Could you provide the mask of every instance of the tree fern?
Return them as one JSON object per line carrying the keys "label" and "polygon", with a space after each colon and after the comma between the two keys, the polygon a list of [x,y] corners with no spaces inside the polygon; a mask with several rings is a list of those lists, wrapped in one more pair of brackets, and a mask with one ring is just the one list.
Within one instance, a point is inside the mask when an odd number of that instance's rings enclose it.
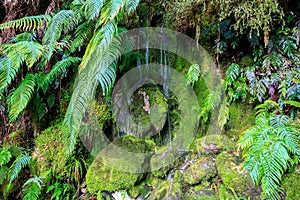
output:
{"label": "tree fern", "polygon": [[26,107],[30,101],[32,97],[35,90],[35,84],[36,86],[35,79],[35,75],[28,73],[25,78],[15,90],[11,92],[8,98],[9,113],[10,121],[14,121],[18,116]]}
{"label": "tree fern", "polygon": [[23,18],[11,21],[1,24],[0,25],[0,30],[8,28],[13,28],[18,29],[22,31],[26,31],[32,29],[36,29],[42,25],[44,21],[47,24],[51,19],[52,18],[48,15],[40,15],[38,16],[33,16],[23,17]]}
{"label": "tree fern", "polygon": [[21,170],[25,167],[30,164],[31,160],[31,156],[26,154],[23,154],[19,155],[9,169],[8,178],[9,176],[9,182],[12,183],[12,182],[19,174]]}
{"label": "tree fern", "polygon": [[22,187],[23,187],[23,192],[22,199],[25,200],[38,200],[40,195],[41,195],[41,191],[43,182],[39,177],[36,177],[28,179]]}
{"label": "tree fern", "polygon": [[243,132],[242,135],[237,144],[239,148],[243,149],[243,156],[245,159],[244,164],[244,168],[250,170],[250,174],[252,179],[256,185],[261,185],[264,195],[270,199],[281,199],[279,194],[281,190],[279,185],[284,172],[286,171],[290,164],[293,164],[291,156],[294,155],[300,155],[300,144],[298,136],[299,130],[291,125],[291,120],[286,115],[279,115],[269,114],[265,112],[260,112],[256,119],[256,123],[255,126]]}

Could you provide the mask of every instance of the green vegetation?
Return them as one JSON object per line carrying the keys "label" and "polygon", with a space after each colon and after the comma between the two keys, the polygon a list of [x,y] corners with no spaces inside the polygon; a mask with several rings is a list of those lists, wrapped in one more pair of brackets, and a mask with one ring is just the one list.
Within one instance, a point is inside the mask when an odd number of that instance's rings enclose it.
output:
{"label": "green vegetation", "polygon": [[[300,117],[300,4],[297,0],[228,0],[224,1],[214,0],[81,0],[39,1],[21,0],[17,1],[1,1],[0,9],[0,199],[113,199],[112,195],[119,195],[121,199],[129,198],[158,199],[299,199]],[[146,64],[153,62],[170,65],[186,78],[186,84],[194,89],[200,107],[198,111],[199,127],[189,124],[187,128],[196,131],[192,145],[185,149],[174,149],[171,140],[178,141],[187,129],[181,127],[185,115],[183,108],[189,106],[192,110],[194,105],[184,102],[184,107],[168,87],[166,75],[163,85],[149,84],[137,89],[128,100],[128,109],[131,115],[126,132],[120,131],[116,119],[117,112],[111,104],[116,81],[139,63]],[[196,45],[204,47],[212,57],[216,69],[208,74],[200,63],[190,63],[182,57],[166,52],[162,49],[141,49],[123,54],[122,43],[116,35],[130,29],[150,26],[174,29],[196,40]],[[210,93],[208,80],[219,74],[222,83],[217,86],[217,92]],[[140,173],[127,172],[131,168]],[[127,41],[129,46],[134,46],[132,41]],[[118,148],[125,151],[114,151]],[[183,90],[182,95],[188,96]]]}

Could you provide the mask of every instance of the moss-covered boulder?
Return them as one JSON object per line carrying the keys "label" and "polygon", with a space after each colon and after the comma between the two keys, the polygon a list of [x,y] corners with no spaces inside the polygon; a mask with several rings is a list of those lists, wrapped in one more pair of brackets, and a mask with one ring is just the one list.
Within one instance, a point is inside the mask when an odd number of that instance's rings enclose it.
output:
{"label": "moss-covered boulder", "polygon": [[147,161],[149,158],[152,146],[146,140],[138,138],[131,136],[126,136],[116,140],[100,152],[92,164],[88,169],[86,176],[86,181],[88,190],[92,193],[96,193],[102,190],[106,190],[110,192],[122,190],[126,190],[130,189],[138,182],[143,178],[144,174],[147,170]]}
{"label": "moss-covered boulder", "polygon": [[160,200],[162,199],[167,200],[182,199],[183,196],[181,186],[179,183],[174,182],[171,180],[169,181],[165,181],[163,182],[156,188],[154,190],[151,194],[149,198],[149,200]]}
{"label": "moss-covered boulder", "polygon": [[192,163],[188,169],[183,173],[183,178],[184,182],[189,184],[190,185],[194,185],[199,183],[202,181],[206,181],[213,177],[215,177],[217,174],[216,166],[213,159],[209,157],[205,157],[198,160],[194,163]]}
{"label": "moss-covered boulder", "polygon": [[285,198],[285,200],[291,200],[300,199],[300,169],[298,169],[286,175],[282,182],[282,186],[284,190]]}
{"label": "moss-covered boulder", "polygon": [[235,147],[233,143],[229,138],[224,135],[218,134],[213,134],[211,135],[207,135],[194,141],[194,148],[197,154],[199,155],[218,154],[222,152],[222,151],[226,151],[229,152],[234,151]]}
{"label": "moss-covered boulder", "polygon": [[64,168],[67,163],[67,159],[66,154],[68,147],[68,132],[66,128],[60,125],[56,125],[48,128],[41,133],[35,140],[36,143],[34,151],[32,155],[33,161],[31,165],[31,169],[32,173],[40,175],[42,173],[49,170],[49,169],[53,170],[54,174],[57,175],[64,173]]}
{"label": "moss-covered boulder", "polygon": [[227,124],[228,126],[228,132],[231,137],[238,139],[241,132],[254,125],[255,123],[255,110],[253,107],[253,105],[244,103],[243,104],[234,102],[230,105],[229,110],[229,119]]}
{"label": "moss-covered boulder", "polygon": [[166,146],[158,150],[157,151],[151,158],[150,165],[153,175],[157,177],[164,178],[166,177],[167,173],[173,166],[176,160],[179,156],[178,150],[171,147]]}
{"label": "moss-covered boulder", "polygon": [[183,199],[186,200],[217,200],[219,199],[216,195],[213,189],[209,188],[209,185],[208,187],[203,185],[196,185],[198,186],[190,187],[189,189],[185,194]]}
{"label": "moss-covered boulder", "polygon": [[248,173],[245,171],[243,171],[241,166],[236,164],[233,155],[230,154],[225,152],[220,153],[216,158],[216,163],[219,176],[221,177],[222,181],[227,189],[233,189],[237,194],[242,195],[246,195],[253,187],[253,185],[250,178]]}

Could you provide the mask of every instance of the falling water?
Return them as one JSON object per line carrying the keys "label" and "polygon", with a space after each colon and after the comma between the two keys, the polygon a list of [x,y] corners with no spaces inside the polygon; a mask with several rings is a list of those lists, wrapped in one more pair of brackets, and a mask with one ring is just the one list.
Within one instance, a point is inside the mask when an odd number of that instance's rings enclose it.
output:
{"label": "falling water", "polygon": [[[139,72],[140,76],[140,80],[142,80],[142,76],[141,65],[141,61],[140,57],[138,56],[137,60],[137,64],[136,62]],[[137,51],[138,55],[140,55],[140,49],[139,51],[140,47],[140,37],[138,33],[137,40]]]}

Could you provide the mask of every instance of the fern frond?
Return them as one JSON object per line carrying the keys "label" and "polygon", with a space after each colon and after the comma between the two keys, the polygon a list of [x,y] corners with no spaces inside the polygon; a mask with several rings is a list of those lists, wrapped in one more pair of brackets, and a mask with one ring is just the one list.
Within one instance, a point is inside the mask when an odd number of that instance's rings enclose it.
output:
{"label": "fern frond", "polygon": [[113,21],[117,15],[118,15],[121,10],[125,5],[125,0],[113,0],[111,1],[110,1],[102,8],[100,16],[100,23],[99,25],[105,24],[109,22],[109,21]]}
{"label": "fern frond", "polygon": [[44,35],[42,43],[47,47],[47,51],[48,57],[47,55],[47,60],[49,60],[55,48],[57,42],[63,33],[65,33],[71,30],[78,24],[81,19],[81,15],[71,10],[62,10],[55,15],[54,15],[48,27],[47,27],[45,35]]}
{"label": "fern frond", "polygon": [[103,7],[105,0],[88,0],[86,1],[85,1],[82,7],[83,10],[85,15],[88,20],[93,20],[97,18],[98,18],[99,15],[102,7]]}
{"label": "fern frond", "polygon": [[22,187],[23,187],[23,200],[38,200],[41,193],[42,186],[43,182],[39,177],[36,177],[28,179]]}
{"label": "fern frond", "polygon": [[55,64],[52,68],[50,72],[45,76],[44,77],[41,81],[39,81],[40,86],[41,86],[45,91],[49,84],[51,84],[54,80],[54,79],[58,77],[59,74],[73,64],[77,63],[81,61],[81,58],[77,57],[72,57],[70,56],[56,63]]}
{"label": "fern frond", "polygon": [[7,164],[10,160],[12,156],[10,152],[11,151],[6,150],[8,149],[0,148],[0,167]]}
{"label": "fern frond", "polygon": [[81,47],[85,41],[90,38],[93,32],[95,27],[93,22],[89,21],[88,21],[79,25],[76,31],[75,32],[75,39],[72,41],[70,49],[71,52],[74,52],[76,49]]}
{"label": "fern frond", "polygon": [[228,86],[232,85],[234,81],[236,81],[240,74],[241,70],[240,66],[236,63],[232,63],[228,68],[226,72],[226,78],[225,83],[226,81],[226,86]]}
{"label": "fern frond", "polygon": [[125,11],[129,13],[135,10],[138,5],[140,1],[141,0],[126,0],[125,9]]}
{"label": "fern frond", "polygon": [[18,116],[26,107],[30,101],[35,90],[35,85],[36,85],[35,81],[35,76],[32,74],[28,73],[25,78],[15,90],[9,94],[8,98],[9,114],[10,120],[11,122],[15,120]]}
{"label": "fern frond", "polygon": [[8,177],[9,175],[9,182],[12,183],[12,182],[19,174],[21,170],[25,167],[30,164],[31,160],[31,156],[26,154],[27,153],[23,154],[22,154],[18,156],[12,165],[9,170]]}
{"label": "fern frond", "polygon": [[24,62],[27,64],[28,69],[30,69],[41,57],[44,51],[43,46],[38,43],[34,42],[33,42],[24,41],[13,44],[9,44],[5,45],[2,46],[3,50],[2,50],[6,55],[6,57],[2,58],[0,61],[0,92],[7,88],[14,79],[19,70],[21,66]]}
{"label": "fern frond", "polygon": [[186,81],[187,79],[187,84],[191,84],[193,86],[195,82],[197,82],[201,73],[200,68],[198,64],[194,64],[191,66],[190,67],[187,74]]}
{"label": "fern frond", "polygon": [[44,21],[46,24],[46,26],[51,19],[50,15],[40,15],[38,16],[33,16],[23,17],[23,18],[11,21],[1,24],[0,25],[0,30],[11,28],[18,29],[22,31],[26,31],[31,29],[36,29],[42,25]]}
{"label": "fern frond", "polygon": [[287,100],[283,102],[283,104],[287,104],[295,107],[300,108],[300,102],[295,101],[291,100]]}

